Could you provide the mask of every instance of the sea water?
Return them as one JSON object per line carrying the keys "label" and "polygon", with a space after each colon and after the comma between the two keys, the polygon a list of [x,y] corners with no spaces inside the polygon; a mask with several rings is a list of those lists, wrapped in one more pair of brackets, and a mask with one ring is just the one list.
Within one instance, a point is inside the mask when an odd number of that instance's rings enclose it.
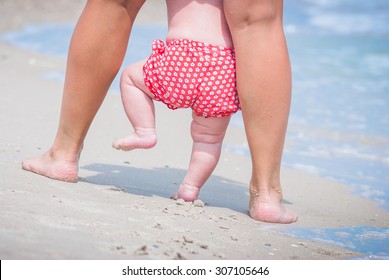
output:
{"label": "sea water", "polygon": [[[293,85],[292,105],[282,165],[295,169],[317,174],[352,186],[355,194],[375,201],[384,209],[389,210],[389,0],[284,0],[285,9],[284,24],[292,63]],[[15,32],[0,34],[0,39],[27,50],[66,58],[70,38],[74,25],[50,25],[29,25]],[[389,258],[389,234],[387,229],[377,228],[354,227],[342,230],[341,238],[351,244],[348,249],[358,248],[370,258]],[[163,38],[167,27],[163,24],[157,25],[135,25],[123,66],[144,58],[149,54],[151,41],[155,38]],[[339,244],[335,239],[335,229],[297,229],[289,229],[289,234],[309,239],[325,240]],[[64,72],[42,72],[42,77],[63,81]],[[250,155],[246,144],[225,147],[229,150]],[[362,236],[365,247],[355,243],[355,238],[346,238],[355,235]],[[233,120],[233,124],[242,126],[242,117],[238,113]],[[118,80],[116,79],[111,88],[111,92],[119,92]],[[374,232],[374,238],[364,232]]]}
{"label": "sea water", "polygon": [[286,9],[292,13],[286,13],[286,27],[293,68],[293,97],[284,163],[289,166],[315,172],[320,175],[329,177],[355,187],[355,192],[367,198],[375,200],[383,207],[389,210],[389,31],[389,1],[385,0],[362,1],[348,0],[295,0],[286,2]]}
{"label": "sea water", "polygon": [[[389,211],[389,1],[385,0],[362,1],[358,0],[285,0],[285,26],[293,71],[293,91],[291,111],[283,161],[285,166],[317,174],[352,186],[355,194],[375,201],[382,207]],[[375,259],[389,259],[389,233],[388,228],[354,226],[341,229],[325,229],[290,227],[285,228],[281,227],[277,230],[293,236],[327,243],[364,254],[362,258]]]}

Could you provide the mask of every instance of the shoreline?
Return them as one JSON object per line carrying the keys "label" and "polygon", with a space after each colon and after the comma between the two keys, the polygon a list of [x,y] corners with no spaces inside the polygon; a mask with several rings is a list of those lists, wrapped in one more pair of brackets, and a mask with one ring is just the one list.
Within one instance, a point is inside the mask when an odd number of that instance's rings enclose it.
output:
{"label": "shoreline", "polygon": [[[0,259],[270,259],[282,260],[305,259],[352,259],[364,257],[359,253],[309,239],[293,237],[273,229],[313,228],[317,229],[336,228],[341,233],[343,228],[363,226],[388,228],[389,223],[388,212],[378,207],[376,203],[353,195],[349,186],[308,174],[283,168],[282,178],[285,203],[300,215],[299,221],[291,225],[274,225],[254,221],[247,215],[248,197],[247,183],[250,177],[250,158],[223,150],[219,165],[203,189],[199,198],[208,204],[204,207],[197,207],[189,203],[181,205],[168,198],[176,189],[185,172],[190,152],[191,140],[188,132],[181,138],[182,132],[187,132],[191,112],[183,110],[172,112],[160,105],[156,104],[159,144],[155,149],[134,151],[127,153],[112,149],[110,145],[112,140],[123,135],[130,128],[123,111],[119,95],[108,94],[89,131],[80,162],[80,181],[76,184],[55,181],[21,170],[20,163],[25,158],[38,155],[49,147],[54,137],[59,116],[62,87],[62,83],[42,78],[42,73],[50,71],[65,71],[65,59],[20,50],[0,40],[1,57],[0,67],[2,95],[0,123],[3,133],[0,137],[2,160],[0,194],[2,202],[0,206]],[[246,142],[243,128],[231,125],[225,139],[225,145],[240,145]],[[24,18],[19,25],[6,19],[1,21],[0,33],[39,19],[40,12],[31,8],[29,17],[36,19]],[[19,4],[31,1],[4,1],[9,11],[13,11]],[[53,8],[46,20],[51,22],[61,10]],[[74,11],[79,11],[84,1],[72,1]],[[75,16],[62,19],[71,23]]]}

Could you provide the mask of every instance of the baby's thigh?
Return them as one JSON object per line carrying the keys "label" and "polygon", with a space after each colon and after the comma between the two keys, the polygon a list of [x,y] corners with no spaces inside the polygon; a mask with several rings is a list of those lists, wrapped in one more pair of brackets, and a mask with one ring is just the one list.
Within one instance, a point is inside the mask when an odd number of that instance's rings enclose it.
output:
{"label": "baby's thigh", "polygon": [[128,84],[134,86],[138,88],[151,97],[153,97],[152,93],[150,92],[148,88],[145,84],[143,71],[143,67],[146,61],[146,59],[145,59],[132,64],[125,69],[122,75],[121,84],[123,85]]}

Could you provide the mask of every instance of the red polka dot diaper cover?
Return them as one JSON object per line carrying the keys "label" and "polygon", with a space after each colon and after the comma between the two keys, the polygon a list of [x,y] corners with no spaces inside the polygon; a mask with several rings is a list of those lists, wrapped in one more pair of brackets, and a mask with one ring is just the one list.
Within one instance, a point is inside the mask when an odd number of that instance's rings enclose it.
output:
{"label": "red polka dot diaper cover", "polygon": [[222,47],[185,39],[178,39],[170,42],[166,45],[160,40],[154,40],[152,46],[152,53],[143,67],[145,84],[154,96],[155,100],[164,102],[170,109],[185,108],[190,107],[197,115],[207,117],[222,117],[229,116],[240,109],[236,86],[235,56],[233,50],[228,48]]}

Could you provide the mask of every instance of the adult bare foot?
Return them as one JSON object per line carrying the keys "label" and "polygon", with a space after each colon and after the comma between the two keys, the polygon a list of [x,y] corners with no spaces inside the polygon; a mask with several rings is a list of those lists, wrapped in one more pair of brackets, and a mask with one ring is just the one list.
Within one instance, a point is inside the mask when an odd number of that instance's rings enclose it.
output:
{"label": "adult bare foot", "polygon": [[249,213],[252,218],[256,220],[271,223],[276,223],[287,224],[295,222],[298,220],[298,216],[294,212],[287,208],[282,204],[282,197],[281,192],[276,191],[271,189],[269,193],[264,192],[261,194],[250,187],[250,194]]}
{"label": "adult bare foot", "polygon": [[149,149],[155,146],[157,142],[157,138],[156,136],[155,129],[146,129],[142,130],[137,130],[133,133],[129,135],[126,137],[115,140],[112,144],[112,146],[116,149],[125,151],[129,151],[135,149]]}
{"label": "adult bare foot", "polygon": [[27,171],[33,172],[40,175],[45,176],[52,179],[69,182],[74,182],[74,183],[78,181],[78,155],[75,160],[68,160],[60,159],[55,157],[51,150],[50,150],[45,153],[37,157],[30,159],[24,160],[22,163],[22,168]]}

